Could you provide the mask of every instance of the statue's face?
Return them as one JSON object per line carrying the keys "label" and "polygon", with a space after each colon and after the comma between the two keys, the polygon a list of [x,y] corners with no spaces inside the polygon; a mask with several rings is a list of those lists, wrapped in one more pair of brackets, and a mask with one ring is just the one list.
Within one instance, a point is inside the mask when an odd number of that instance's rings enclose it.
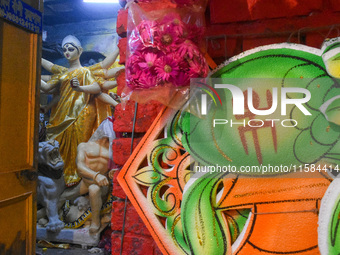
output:
{"label": "statue's face", "polygon": [[57,170],[62,168],[64,167],[64,163],[61,157],[59,150],[59,143],[55,140],[48,140],[50,141],[40,142],[39,145],[38,161],[40,164],[44,164],[49,166],[53,169]]}
{"label": "statue's face", "polygon": [[77,49],[77,48],[70,44],[65,44],[63,48],[63,52],[64,56],[67,60],[74,60],[79,58],[80,57],[80,53]]}

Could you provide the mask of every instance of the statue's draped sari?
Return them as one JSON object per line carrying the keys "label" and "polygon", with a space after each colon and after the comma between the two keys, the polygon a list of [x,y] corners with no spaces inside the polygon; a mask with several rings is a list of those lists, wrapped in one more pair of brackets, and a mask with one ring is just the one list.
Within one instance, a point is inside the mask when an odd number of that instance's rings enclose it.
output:
{"label": "statue's draped sari", "polygon": [[64,176],[66,185],[71,186],[78,183],[81,179],[77,173],[76,161],[77,151],[77,147],[80,143],[88,141],[92,134],[98,127],[103,120],[109,116],[109,107],[101,101],[97,99],[95,95],[74,91],[71,86],[71,78],[78,78],[80,84],[84,86],[92,84],[95,80],[91,72],[99,68],[98,64],[91,67],[84,67],[68,72],[67,68],[55,65],[52,70],[55,74],[49,82],[60,83],[60,99],[56,106],[52,108],[49,124],[47,127],[47,139],[54,139],[58,141],[60,145],[60,153],[64,161]]}

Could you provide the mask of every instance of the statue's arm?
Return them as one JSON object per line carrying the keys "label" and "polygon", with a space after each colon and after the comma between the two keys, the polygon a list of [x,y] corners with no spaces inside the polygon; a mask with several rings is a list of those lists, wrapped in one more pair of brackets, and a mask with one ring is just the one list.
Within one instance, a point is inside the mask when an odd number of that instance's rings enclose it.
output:
{"label": "statue's arm", "polygon": [[51,62],[43,58],[42,57],[41,63],[42,67],[48,71],[52,73],[52,68],[54,64]]}
{"label": "statue's arm", "polygon": [[41,75],[41,79],[45,81],[45,82],[49,81],[52,77],[51,75]]}
{"label": "statue's arm", "polygon": [[60,82],[56,79],[53,79],[51,80],[47,82],[46,82],[43,80],[41,80],[41,84],[40,89],[44,92],[46,93],[49,92],[56,87],[59,83]]}
{"label": "statue's arm", "polygon": [[118,105],[118,102],[114,100],[111,96],[105,93],[100,93],[98,96],[98,97],[103,103],[111,105],[114,107]]}
{"label": "statue's arm", "polygon": [[104,72],[105,78],[116,78],[117,73],[121,70],[125,69],[125,68],[123,65],[122,67],[118,67],[112,68]]}
{"label": "statue's arm", "polygon": [[98,83],[96,82],[95,82],[90,85],[84,86],[83,86],[78,87],[80,88],[80,92],[82,92],[92,94],[96,94],[101,93],[101,89]]}
{"label": "statue's arm", "polygon": [[51,101],[51,102],[46,105],[42,105],[40,108],[42,109],[44,113],[46,113],[54,106],[58,103],[60,99],[60,95],[55,95]]}
{"label": "statue's arm", "polygon": [[102,68],[104,69],[108,69],[116,60],[119,54],[119,49],[117,46],[117,48],[113,53],[108,56],[101,62],[100,63]]}
{"label": "statue's arm", "polygon": [[97,94],[101,92],[101,88],[98,83],[94,81],[92,84],[83,86],[80,86],[80,83],[78,79],[77,78],[73,78],[71,82],[72,89],[78,92],[82,92],[92,94]]}

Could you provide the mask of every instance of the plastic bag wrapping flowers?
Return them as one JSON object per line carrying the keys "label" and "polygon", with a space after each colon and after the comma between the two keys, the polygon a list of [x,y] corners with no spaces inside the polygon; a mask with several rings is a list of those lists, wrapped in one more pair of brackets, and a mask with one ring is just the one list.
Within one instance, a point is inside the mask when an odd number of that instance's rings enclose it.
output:
{"label": "plastic bag wrapping flowers", "polygon": [[[144,101],[148,99],[155,99],[167,105],[170,105],[162,99],[169,100],[169,95],[179,91],[184,95],[188,94],[188,87],[192,78],[206,77],[209,70],[208,65],[204,56],[200,49],[203,41],[204,27],[204,8],[198,5],[194,6],[159,10],[145,13],[136,4],[132,4],[129,9],[128,40],[128,47],[126,69],[127,89],[122,93],[133,95],[131,99],[138,101]],[[150,91],[148,95],[145,90]]]}
{"label": "plastic bag wrapping flowers", "polygon": [[203,34],[203,28],[190,24],[186,24],[178,13],[173,11],[156,20],[144,19],[132,30],[128,40],[129,54],[126,65],[128,86],[132,89],[145,89],[165,84],[172,84],[173,86],[180,87],[189,85],[190,78],[206,77],[208,70],[208,66],[205,59],[198,46],[199,41]]}

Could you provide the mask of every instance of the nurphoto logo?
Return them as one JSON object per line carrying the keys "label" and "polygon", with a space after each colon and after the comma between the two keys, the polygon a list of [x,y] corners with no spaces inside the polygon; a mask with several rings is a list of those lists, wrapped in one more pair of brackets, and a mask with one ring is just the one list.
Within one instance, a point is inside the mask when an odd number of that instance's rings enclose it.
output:
{"label": "nurphoto logo", "polygon": [[[308,102],[311,98],[311,94],[309,90],[302,88],[297,88],[290,87],[286,88],[281,88],[281,115],[286,117],[287,113],[286,109],[288,104],[294,105],[300,109],[304,115],[311,115],[311,113],[305,108],[303,104]],[[216,84],[213,86],[217,89],[227,89],[231,92],[233,100],[233,115],[245,115],[245,99],[243,91],[238,87],[234,85],[228,84]],[[254,114],[263,116],[273,114],[277,110],[278,104],[278,88],[272,88],[272,104],[269,109],[263,110],[255,109],[253,102],[253,90],[250,86],[247,89],[247,105],[250,112]],[[202,93],[202,100],[201,115],[207,115],[206,99],[206,95]],[[291,99],[287,97],[287,93],[301,93],[306,97],[299,99]]]}

